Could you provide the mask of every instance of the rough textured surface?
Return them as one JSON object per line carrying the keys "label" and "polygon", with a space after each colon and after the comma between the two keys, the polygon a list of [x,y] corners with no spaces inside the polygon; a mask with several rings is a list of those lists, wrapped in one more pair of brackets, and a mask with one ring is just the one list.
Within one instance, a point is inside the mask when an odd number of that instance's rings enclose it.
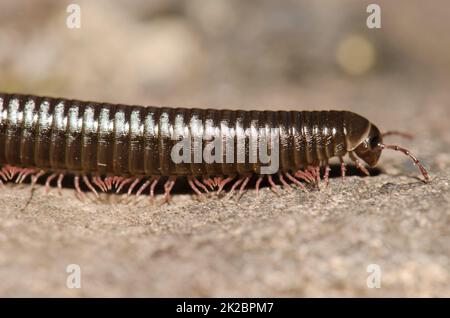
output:
{"label": "rough textured surface", "polygon": [[[76,199],[72,188],[64,188],[61,197],[54,188],[47,196],[43,187],[7,185],[0,193],[0,296],[450,296],[450,135],[447,124],[450,117],[448,68],[450,47],[448,39],[448,19],[429,19],[431,15],[445,17],[445,0],[428,5],[420,1],[381,2],[383,17],[383,30],[361,30],[365,22],[365,5],[360,1],[348,1],[341,9],[332,0],[327,7],[299,1],[274,8],[271,1],[261,1],[259,6],[241,5],[242,1],[220,1],[220,9],[203,5],[205,1],[135,1],[133,6],[123,2],[81,1],[84,17],[82,29],[71,32],[64,27],[65,11],[58,2],[46,1],[49,7],[34,11],[23,1],[4,1],[0,13],[0,64],[2,68],[0,90],[127,103],[223,107],[251,109],[346,109],[361,113],[384,130],[396,129],[414,133],[416,140],[390,139],[408,148],[421,159],[430,172],[433,182],[424,185],[418,178],[420,174],[406,156],[391,151],[383,153],[379,167],[372,177],[362,177],[354,172],[343,184],[338,176],[331,179],[329,187],[316,191],[296,191],[278,196],[265,187],[258,201],[251,189],[237,202],[212,198],[200,203],[190,194],[176,194],[171,205],[150,204],[144,196],[135,204],[124,204],[119,196],[103,196],[98,202],[91,197],[84,204]],[[374,47],[376,65],[355,77],[336,64],[334,54],[341,38],[360,31]],[[381,289],[369,289],[366,284],[368,264],[378,264],[382,269]],[[67,264],[80,264],[82,289],[67,289]],[[433,41],[437,32],[441,40]]]}

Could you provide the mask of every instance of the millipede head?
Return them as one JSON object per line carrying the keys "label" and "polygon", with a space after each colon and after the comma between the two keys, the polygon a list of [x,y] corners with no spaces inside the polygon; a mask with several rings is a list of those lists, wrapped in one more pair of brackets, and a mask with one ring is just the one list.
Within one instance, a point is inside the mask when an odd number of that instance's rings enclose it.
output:
{"label": "millipede head", "polygon": [[361,141],[361,142],[354,150],[357,156],[367,163],[370,167],[374,167],[377,163],[381,155],[382,149],[381,145],[383,141],[382,135],[379,130],[375,125],[371,125],[369,132],[366,138]]}
{"label": "millipede head", "polygon": [[426,182],[430,181],[429,175],[427,171],[417,158],[408,150],[402,147],[395,145],[389,145],[383,143],[383,137],[391,135],[398,135],[410,139],[412,138],[412,135],[405,133],[396,131],[392,131],[388,132],[382,134],[376,126],[372,124],[368,135],[367,136],[354,151],[358,157],[365,161],[370,167],[374,167],[376,165],[383,150],[388,149],[399,151],[410,157],[415,165],[419,168]]}

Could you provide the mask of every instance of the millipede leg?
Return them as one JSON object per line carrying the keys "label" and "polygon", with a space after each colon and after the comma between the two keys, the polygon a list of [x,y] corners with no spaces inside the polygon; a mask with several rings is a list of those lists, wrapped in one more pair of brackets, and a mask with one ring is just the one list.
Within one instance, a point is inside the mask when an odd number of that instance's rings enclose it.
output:
{"label": "millipede leg", "polygon": [[57,185],[58,191],[61,196],[62,192],[62,183],[64,176],[64,174],[60,173],[62,174],[59,174],[57,181]]}
{"label": "millipede leg", "polygon": [[136,185],[140,182],[141,178],[136,178],[130,186],[127,193],[127,197],[129,197],[131,194]]}
{"label": "millipede leg", "polygon": [[341,157],[339,157],[341,165],[341,175],[342,181],[345,181],[346,173],[346,165],[344,159]]}
{"label": "millipede leg", "polygon": [[136,198],[138,198],[141,194],[150,184],[152,180],[148,180],[142,185],[141,186],[136,193]]}
{"label": "millipede leg", "polygon": [[33,188],[36,184],[40,177],[44,175],[45,173],[45,171],[44,170],[40,170],[37,174],[32,176],[32,178],[31,187]]}
{"label": "millipede leg", "polygon": [[304,182],[310,183],[314,181],[310,173],[305,170],[306,171],[302,171],[301,169],[297,171],[296,171],[294,175],[296,177],[300,179],[306,181]]}
{"label": "millipede leg", "polygon": [[329,182],[329,174],[331,170],[328,164],[328,162],[325,167],[324,178],[325,186],[328,186]]}
{"label": "millipede leg", "polygon": [[216,185],[216,184],[213,179],[209,178],[205,179],[203,179],[202,182],[207,185],[210,189],[210,190],[214,190],[214,189]]}
{"label": "millipede leg", "polygon": [[3,178],[3,179],[5,182],[9,180],[8,179],[3,170],[3,168],[0,172],[0,177]]}
{"label": "millipede leg", "polygon": [[156,186],[159,181],[159,177],[157,177],[153,182],[150,187],[150,197],[153,198],[154,196],[154,191]]}
{"label": "millipede leg", "polygon": [[11,166],[8,165],[3,168],[6,175],[8,179],[8,180],[12,180],[17,173],[18,173],[18,168]]}
{"label": "millipede leg", "polygon": [[194,176],[194,183],[205,191],[205,193],[209,193],[209,191],[206,186],[202,183],[196,178]]}
{"label": "millipede leg", "polygon": [[282,173],[280,171],[278,175],[279,177],[279,179],[283,186],[288,192],[292,192],[292,188],[285,180]]}
{"label": "millipede leg", "polygon": [[83,175],[82,179],[89,189],[95,194],[97,198],[99,198],[99,194],[98,193],[94,187],[89,180],[89,178],[85,175]]}
{"label": "millipede leg", "polygon": [[244,180],[244,181],[241,186],[239,192],[240,196],[241,195],[243,194],[246,187],[250,179],[250,178],[248,175]]}
{"label": "millipede leg", "polygon": [[98,187],[99,187],[102,192],[106,192],[108,191],[106,183],[102,180],[102,178],[98,176],[94,176],[92,179],[93,183]]}
{"label": "millipede leg", "polygon": [[84,200],[85,195],[84,194],[81,190],[80,186],[79,177],[80,176],[75,176],[74,179],[74,184],[76,191],[77,194],[81,200]]}
{"label": "millipede leg", "polygon": [[292,176],[289,172],[285,172],[285,176],[291,181],[293,182],[300,187],[300,188],[305,189],[304,185],[298,180]]}
{"label": "millipede leg", "polygon": [[236,181],[235,182],[229,192],[226,198],[228,199],[231,198],[236,188],[243,182],[246,177],[242,177]]}
{"label": "millipede leg", "polygon": [[45,184],[45,189],[46,193],[48,193],[50,189],[50,186],[51,182],[57,175],[58,174],[55,173],[51,174],[51,175],[47,177]]}
{"label": "millipede leg", "polygon": [[113,177],[105,177],[104,182],[105,185],[107,190],[108,191],[112,189],[112,183]]}
{"label": "millipede leg", "polygon": [[204,197],[203,193],[197,188],[193,181],[191,177],[188,177],[188,183],[195,193],[200,197]]}
{"label": "millipede leg", "polygon": [[176,180],[177,179],[171,179],[169,178],[164,185],[165,192],[164,193],[164,198],[163,202],[165,202],[169,203],[170,199],[171,198],[170,193],[175,184]]}
{"label": "millipede leg", "polygon": [[226,184],[232,181],[235,177],[234,176],[232,177],[228,177],[223,180],[219,183],[217,194],[221,194],[220,193],[223,189]]}
{"label": "millipede leg", "polygon": [[222,177],[214,177],[214,185],[215,187],[219,187],[220,184],[223,179]]}
{"label": "millipede leg", "polygon": [[259,197],[259,193],[260,185],[263,180],[263,176],[259,176],[257,180],[255,185],[256,191],[256,196]]}
{"label": "millipede leg", "polygon": [[356,167],[365,174],[365,175],[370,176],[370,173],[361,163],[356,157],[353,153],[354,152],[349,152],[349,155],[351,159],[355,164]]}
{"label": "millipede leg", "polygon": [[117,189],[116,188],[116,193],[119,193],[124,186],[129,183],[133,181],[133,178],[127,178],[120,180],[116,179],[116,183],[113,185],[115,185]]}
{"label": "millipede leg", "polygon": [[268,181],[271,186],[271,187],[276,194],[280,195],[280,193],[278,189],[277,190],[277,185],[275,184],[271,175],[268,175]]}
{"label": "millipede leg", "polygon": [[26,178],[28,176],[36,172],[36,170],[32,169],[22,168],[24,169],[20,169],[20,172],[16,179],[16,183],[17,183],[21,184]]}

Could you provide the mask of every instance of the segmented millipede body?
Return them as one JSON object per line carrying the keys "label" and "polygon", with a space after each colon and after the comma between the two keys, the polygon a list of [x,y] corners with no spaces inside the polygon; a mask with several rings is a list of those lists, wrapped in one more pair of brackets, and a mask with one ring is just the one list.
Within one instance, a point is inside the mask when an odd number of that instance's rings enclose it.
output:
{"label": "segmented millipede body", "polygon": [[[276,176],[284,186],[289,187],[293,182],[300,187],[305,183],[318,184],[321,177],[321,166],[327,183],[329,170],[328,162],[331,157],[340,157],[343,177],[345,173],[344,155],[348,155],[361,170],[367,172],[360,160],[372,167],[376,164],[383,149],[392,149],[401,151],[411,157],[428,182],[428,174],[417,159],[405,149],[397,146],[384,144],[378,128],[363,117],[348,111],[243,111],[131,106],[15,94],[0,94],[0,180],[22,182],[30,175],[33,185],[41,175],[47,175],[46,186],[56,178],[59,188],[64,175],[74,175],[74,185],[81,196],[80,181],[84,182],[88,188],[97,194],[97,188],[105,192],[114,188],[117,193],[126,185],[130,194],[136,187],[138,195],[148,187],[152,196],[159,180],[164,180],[165,197],[167,201],[177,177],[186,177],[190,186],[197,194],[202,195],[201,190],[216,189],[220,192],[229,181],[232,193],[239,185],[240,193],[244,190],[252,175],[257,174],[256,191],[265,176],[276,190],[272,175]],[[189,154],[190,161],[175,162],[173,158],[173,150],[180,140],[200,140],[200,145],[193,143],[190,150],[196,145],[206,149],[216,142],[215,161],[195,160],[193,152]],[[270,136],[267,140],[274,141],[274,135],[269,135],[270,131],[277,131],[275,143],[267,142],[267,153],[277,161],[276,170],[263,174],[262,169],[270,164],[259,159],[262,136]]]}

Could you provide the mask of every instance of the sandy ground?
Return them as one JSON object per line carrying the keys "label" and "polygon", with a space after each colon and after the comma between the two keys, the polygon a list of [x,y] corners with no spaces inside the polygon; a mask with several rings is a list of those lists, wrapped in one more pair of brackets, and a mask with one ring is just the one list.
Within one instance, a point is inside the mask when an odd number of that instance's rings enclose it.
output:
{"label": "sandy ground", "polygon": [[[413,85],[400,79],[382,79],[363,85],[344,87],[335,82],[313,85],[307,90],[282,92],[287,109],[299,109],[312,105],[326,105],[358,111],[379,125],[382,130],[397,129],[414,132],[416,139],[412,141],[391,139],[411,149],[430,170],[432,182],[426,185],[419,180],[419,172],[404,155],[391,152],[383,154],[378,170],[373,171],[375,176],[363,177],[355,172],[343,183],[338,176],[331,179],[329,187],[316,191],[296,191],[278,196],[265,187],[259,200],[255,198],[254,190],[249,190],[239,201],[218,199],[213,196],[201,204],[191,194],[176,193],[171,204],[161,206],[149,203],[145,196],[135,204],[124,204],[119,196],[103,196],[98,202],[91,197],[84,203],[76,199],[72,189],[64,188],[61,197],[55,189],[45,196],[43,185],[31,191],[29,186],[8,186],[0,192],[0,296],[361,296],[450,296],[450,165],[448,119],[450,114],[448,89],[435,83]],[[71,289],[66,286],[66,266],[77,263],[81,269],[81,289]],[[367,288],[368,264],[378,264],[381,270],[381,289]],[[275,94],[266,99],[266,103],[279,100]],[[250,99],[256,104],[267,96]]]}

